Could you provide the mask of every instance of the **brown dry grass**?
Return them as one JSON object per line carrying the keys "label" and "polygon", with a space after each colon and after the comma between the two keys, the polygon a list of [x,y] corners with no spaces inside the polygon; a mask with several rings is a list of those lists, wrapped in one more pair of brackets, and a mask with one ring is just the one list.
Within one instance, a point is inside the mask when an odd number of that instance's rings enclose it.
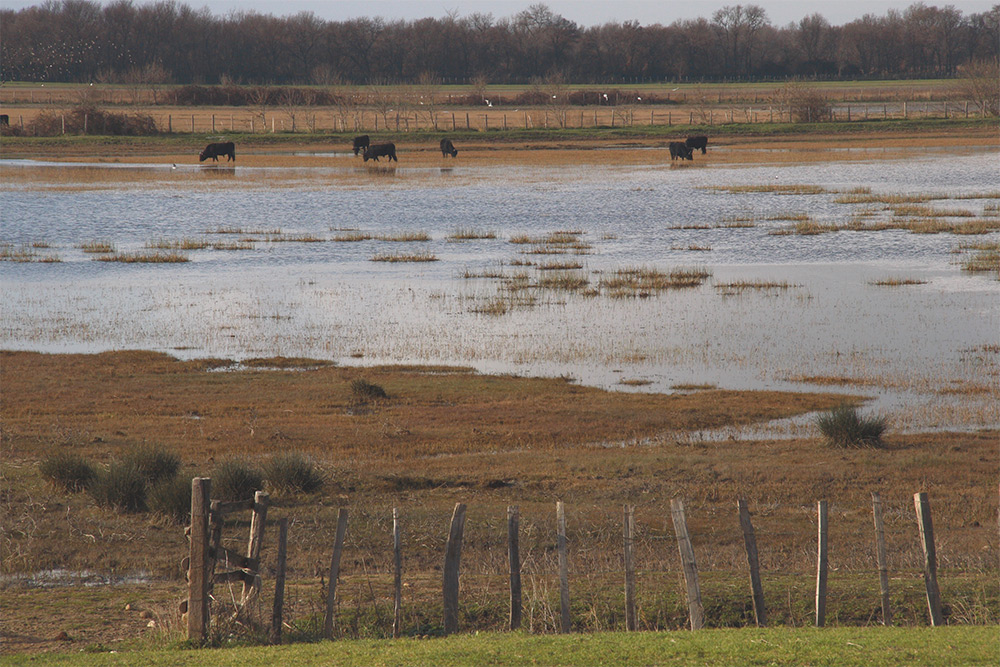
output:
{"label": "brown dry grass", "polygon": [[[79,601],[79,592],[4,590],[3,627],[15,650],[67,647],[52,639],[62,629],[81,642],[148,633],[123,603],[149,610],[169,628],[184,587],[178,563],[187,549],[182,527],[148,515],[124,515],[98,509],[85,495],[54,494],[42,483],[36,463],[50,453],[72,451],[103,464],[135,444],[154,443],[181,455],[183,476],[210,474],[217,460],[234,455],[255,463],[278,451],[303,451],[318,460],[329,481],[322,491],[306,496],[276,496],[271,518],[291,518],[291,613],[316,611],[339,506],[352,512],[339,596],[342,619],[359,612],[377,625],[376,599],[385,615],[391,577],[391,507],[400,507],[404,530],[406,601],[411,628],[437,607],[439,568],[451,509],[458,500],[470,504],[463,558],[463,604],[479,610],[476,628],[502,626],[505,505],[521,507],[527,601],[537,629],[551,628],[554,501],[567,502],[575,600],[587,599],[580,622],[590,629],[609,623],[619,578],[621,504],[637,504],[637,552],[648,627],[674,627],[683,623],[683,593],[667,508],[671,497],[684,497],[708,597],[731,596],[745,566],[734,498],[749,498],[775,618],[798,624],[808,619],[809,579],[814,566],[815,499],[831,501],[833,588],[859,577],[873,587],[869,491],[882,493],[895,582],[909,591],[902,622],[921,622],[918,576],[921,561],[913,520],[912,493],[930,492],[944,585],[996,570],[997,555],[995,479],[997,432],[888,436],[888,450],[831,450],[816,439],[773,441],[704,440],[702,431],[828,408],[849,397],[832,394],[722,391],[706,386],[674,396],[600,391],[557,380],[483,376],[461,368],[411,367],[341,368],[300,359],[253,360],[236,371],[215,372],[229,362],[206,360],[183,362],[149,351],[66,356],[4,351],[3,368],[2,560],[5,573],[60,567],[122,572],[143,569],[160,578],[150,586],[95,591],[90,605]],[[390,399],[360,404],[349,388],[360,377],[385,388]],[[835,598],[830,603],[852,619],[878,604],[874,595],[868,603]],[[227,524],[226,544],[244,549],[246,523]],[[962,598],[981,619],[994,614],[983,600]],[[274,568],[273,533],[265,537],[265,572]]]}

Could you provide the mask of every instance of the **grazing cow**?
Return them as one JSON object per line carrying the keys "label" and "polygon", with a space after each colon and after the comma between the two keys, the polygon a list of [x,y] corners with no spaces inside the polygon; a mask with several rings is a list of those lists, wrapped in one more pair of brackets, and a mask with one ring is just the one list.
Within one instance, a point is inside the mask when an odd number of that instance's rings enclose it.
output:
{"label": "grazing cow", "polygon": [[706,148],[708,140],[707,136],[694,136],[686,139],[685,143],[687,147],[693,150],[700,149],[702,154],[706,154]]}
{"label": "grazing cow", "polygon": [[378,162],[380,156],[387,156],[389,160],[398,162],[395,151],[395,145],[392,143],[384,143],[382,144],[375,144],[366,149],[363,154],[363,159],[366,163],[370,159]]}
{"label": "grazing cow", "polygon": [[452,141],[449,139],[445,138],[440,141],[440,147],[443,157],[450,155],[453,157],[456,157],[458,152],[454,147]]}
{"label": "grazing cow", "polygon": [[684,159],[693,160],[692,153],[692,149],[687,146],[684,142],[669,142],[669,150],[671,155],[671,159],[674,160],[679,158]]}
{"label": "grazing cow", "polygon": [[220,143],[211,143],[199,154],[199,161],[202,162],[210,158],[217,162],[219,156],[227,155],[227,163],[231,160],[235,162],[235,146],[233,142],[224,142]]}
{"label": "grazing cow", "polygon": [[367,150],[370,144],[370,140],[369,135],[361,135],[353,138],[353,151],[355,156],[359,155],[359,152]]}
{"label": "grazing cow", "polygon": [[0,126],[9,126],[9,115],[7,114],[0,114]]}

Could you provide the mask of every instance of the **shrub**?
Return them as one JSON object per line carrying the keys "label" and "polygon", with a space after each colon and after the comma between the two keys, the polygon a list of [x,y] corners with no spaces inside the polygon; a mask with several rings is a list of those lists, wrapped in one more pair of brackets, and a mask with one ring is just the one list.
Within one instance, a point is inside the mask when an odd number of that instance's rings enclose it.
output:
{"label": "shrub", "polygon": [[883,443],[881,438],[887,427],[887,420],[883,417],[861,417],[856,408],[846,405],[841,405],[817,417],[817,425],[830,444],[841,447],[881,447]]}
{"label": "shrub", "polygon": [[829,119],[831,106],[829,102],[820,91],[808,89],[796,90],[791,96],[789,102],[790,113],[794,121],[799,123],[810,122],[821,122]]}
{"label": "shrub", "polygon": [[180,459],[176,454],[169,452],[154,445],[140,445],[133,448],[124,455],[123,462],[135,467],[151,486],[175,477],[180,467]]}
{"label": "shrub", "polygon": [[163,480],[151,489],[149,495],[149,509],[181,523],[186,523],[190,515],[191,499],[191,479],[173,477]]}
{"label": "shrub", "polygon": [[133,136],[147,136],[159,133],[152,115],[139,112],[128,113],[106,111],[92,104],[83,104],[64,112],[45,110],[39,113],[32,122],[31,127],[26,133],[38,136],[53,136],[60,135],[64,129],[67,134],[73,134]]}
{"label": "shrub", "polygon": [[248,500],[254,497],[255,492],[263,488],[263,476],[259,469],[234,459],[229,459],[221,462],[216,468],[212,478],[212,498],[228,501]]}
{"label": "shrub", "polygon": [[323,484],[322,476],[309,458],[298,452],[289,452],[271,457],[264,465],[264,476],[269,486],[276,491],[294,493],[308,493],[318,490]]}
{"label": "shrub", "polygon": [[388,395],[382,387],[376,384],[371,383],[361,378],[357,378],[351,382],[351,389],[353,396],[357,399],[362,401],[382,399],[388,398]]}
{"label": "shrub", "polygon": [[147,486],[146,479],[134,465],[121,461],[115,461],[106,470],[98,473],[87,489],[99,506],[126,512],[139,512],[146,509]]}
{"label": "shrub", "polygon": [[76,455],[63,453],[48,458],[40,463],[39,468],[41,473],[50,483],[66,492],[74,492],[81,491],[87,488],[94,478],[96,473],[90,462]]}

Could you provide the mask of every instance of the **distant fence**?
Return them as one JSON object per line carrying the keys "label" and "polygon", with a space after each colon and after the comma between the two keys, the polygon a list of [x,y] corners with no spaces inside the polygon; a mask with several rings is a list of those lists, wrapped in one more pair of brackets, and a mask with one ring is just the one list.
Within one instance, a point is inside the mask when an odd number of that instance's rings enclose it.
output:
{"label": "distant fence", "polygon": [[[211,480],[207,478],[192,479],[191,523],[187,530],[191,548],[184,564],[187,571],[188,593],[181,605],[189,640],[201,641],[207,638],[211,619],[209,602],[215,582],[243,582],[243,593],[236,601],[237,618],[260,591],[260,553],[269,502],[268,495],[259,491],[251,502],[223,503],[210,500]],[[459,632],[461,561],[466,522],[466,504],[456,503],[451,519],[441,571],[444,634]],[[685,503],[677,497],[670,502],[670,514],[683,575],[688,619],[691,630],[702,629],[707,620],[700,587],[696,553],[688,530]],[[937,580],[937,556],[928,494],[918,492],[913,498],[922,552],[924,587],[931,626],[943,625],[942,603]],[[746,593],[752,601],[754,622],[760,627],[768,624],[767,605],[762,587],[756,536],[746,500],[740,497],[734,509],[743,540],[750,582]],[[519,507],[513,505],[507,507],[507,560],[509,575],[509,630],[521,627],[523,608],[522,598]],[[622,539],[624,570],[624,617],[627,630],[637,630],[634,505],[623,506]],[[559,589],[559,631],[566,634],[572,630],[572,615],[570,603],[569,546],[566,530],[566,506],[557,501],[555,523]],[[826,622],[829,527],[828,501],[817,502],[816,586],[814,624],[822,628]],[[348,511],[339,509],[327,587],[323,635],[328,640],[334,637],[334,604],[348,524]],[[882,624],[892,623],[881,497],[872,493],[873,539],[876,549]],[[278,521],[279,531],[274,595],[270,629],[271,641],[281,642],[289,520],[283,518]],[[220,546],[224,517],[232,512],[251,510],[250,535],[245,557]],[[393,637],[402,635],[402,544],[398,510],[393,508]],[[226,572],[215,572],[220,564],[233,569]]]}
{"label": "distant fence", "polygon": [[[434,110],[357,108],[348,113],[327,107],[298,107],[293,110],[271,107],[264,111],[244,107],[225,112],[202,109],[184,113],[158,111],[156,107],[133,107],[134,111],[152,118],[158,132],[210,134],[224,133],[351,132],[475,131],[488,132],[511,130],[646,127],[724,126],[730,124],[748,124],[792,122],[792,111],[784,105],[670,107],[637,105],[633,106],[558,107],[539,107],[523,109],[483,108],[456,110]],[[835,103],[818,118],[806,118],[806,122],[848,122],[891,119],[970,118],[983,116],[983,111],[971,101],[903,102],[880,103]],[[34,134],[32,122],[41,110],[9,115],[11,126],[23,134]],[[61,133],[99,133],[100,128],[84,119],[82,127],[67,128],[67,114],[62,112]],[[124,113],[130,107],[122,107],[117,113]]]}

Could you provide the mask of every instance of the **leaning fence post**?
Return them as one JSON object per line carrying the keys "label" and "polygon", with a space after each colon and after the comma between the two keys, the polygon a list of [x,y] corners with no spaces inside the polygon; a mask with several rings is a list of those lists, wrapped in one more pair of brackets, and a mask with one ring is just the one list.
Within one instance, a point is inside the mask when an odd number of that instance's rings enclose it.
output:
{"label": "leaning fence post", "polygon": [[759,569],[759,558],[754,529],[752,525],[746,499],[740,498],[738,502],[739,519],[743,534],[751,583],[753,605],[756,623],[758,627],[763,627],[767,624],[763,593]]}
{"label": "leaning fence post", "polygon": [[623,529],[624,549],[625,583],[625,611],[626,629],[634,632],[637,628],[635,592],[635,573],[633,547],[634,543],[634,507],[627,504],[624,507]]}
{"label": "leaning fence post", "polygon": [[874,525],[877,545],[877,563],[879,576],[883,625],[891,625],[891,610],[890,603],[886,545],[883,525],[882,506],[880,496],[876,491],[872,493]]}
{"label": "leaning fence post", "polygon": [[393,552],[394,574],[394,605],[393,628],[392,630],[393,638],[399,638],[401,634],[402,612],[402,563],[401,540],[401,525],[400,527],[398,508],[393,507]]}
{"label": "leaning fence post", "polygon": [[209,616],[209,602],[208,587],[210,583],[209,564],[209,526],[211,478],[194,477],[192,481],[190,537],[190,546],[188,568],[187,638],[196,642],[204,641],[207,635]]}
{"label": "leaning fence post", "polygon": [[940,595],[936,575],[937,564],[930,505],[927,493],[922,492],[914,495],[914,500],[920,534],[924,555],[924,576],[929,613],[932,627],[944,625],[943,620]]}
{"label": "leaning fence post", "polygon": [[444,631],[447,635],[458,631],[458,613],[459,577],[462,541],[463,541],[466,505],[462,503],[457,503],[454,510],[446,550],[443,591],[444,597]]}
{"label": "leaning fence post", "polygon": [[674,498],[671,502],[671,515],[676,536],[686,584],[686,593],[688,604],[691,629],[696,631],[704,626],[704,613],[701,596],[694,551],[687,529],[683,503],[682,499]]}
{"label": "leaning fence post", "polygon": [[568,570],[568,549],[566,531],[565,509],[562,501],[557,501],[556,509],[557,515],[557,545],[560,587],[560,633],[571,633],[571,623]]}
{"label": "leaning fence post", "polygon": [[[250,528],[250,534],[247,551],[247,558],[251,560],[258,560],[263,540],[270,495],[261,491],[256,491],[254,498],[254,504]],[[244,607],[255,597],[259,594],[260,586],[259,573],[253,583],[248,585],[245,581],[242,590],[241,603]]]}
{"label": "leaning fence post", "polygon": [[334,627],[334,609],[336,588],[339,576],[340,563],[345,539],[348,520],[348,512],[347,508],[341,508],[338,513],[338,520],[334,548],[329,573],[329,585],[327,595],[324,628],[324,638],[332,640]]}
{"label": "leaning fence post", "polygon": [[519,552],[519,506],[508,506],[507,510],[508,524],[508,543],[510,590],[510,615],[509,624],[510,630],[516,630],[521,626],[522,608],[521,568]]}
{"label": "leaning fence post", "polygon": [[275,591],[272,611],[271,632],[271,643],[281,644],[283,607],[285,587],[287,552],[287,542],[288,518],[282,518],[279,522],[279,533],[277,551],[277,563],[275,579]]}
{"label": "leaning fence post", "polygon": [[817,509],[818,517],[817,578],[815,615],[815,627],[824,627],[825,623],[828,563],[827,552],[828,526],[828,508],[826,500],[819,500]]}

